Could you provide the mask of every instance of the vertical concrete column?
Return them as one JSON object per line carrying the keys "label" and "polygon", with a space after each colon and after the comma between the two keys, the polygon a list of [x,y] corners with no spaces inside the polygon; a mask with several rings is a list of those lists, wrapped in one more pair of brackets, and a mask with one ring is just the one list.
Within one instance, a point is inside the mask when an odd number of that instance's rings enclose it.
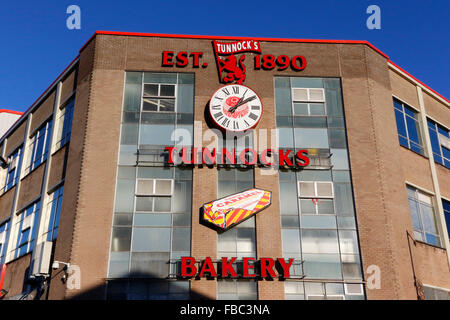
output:
{"label": "vertical concrete column", "polygon": [[425,147],[429,162],[435,196],[434,199],[435,200],[434,207],[437,211],[435,215],[439,226],[442,242],[443,247],[447,249],[447,259],[450,266],[450,256],[448,252],[450,248],[448,233],[446,232],[447,228],[443,208],[442,201],[436,169],[436,167],[433,155],[430,137],[429,134],[426,113],[426,109],[424,103],[422,88],[419,86],[417,86],[417,92],[419,101],[420,111],[420,118],[423,134]]}

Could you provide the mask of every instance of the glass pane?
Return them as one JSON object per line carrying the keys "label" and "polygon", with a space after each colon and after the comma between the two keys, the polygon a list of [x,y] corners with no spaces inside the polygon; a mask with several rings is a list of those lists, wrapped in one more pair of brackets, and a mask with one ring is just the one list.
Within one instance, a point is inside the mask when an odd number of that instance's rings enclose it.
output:
{"label": "glass pane", "polygon": [[132,251],[145,252],[145,251],[149,252],[153,251],[160,252],[166,251],[170,251],[170,228],[134,228],[133,232]]}
{"label": "glass pane", "polygon": [[327,121],[326,117],[318,116],[297,116],[295,117],[294,118],[294,127],[299,128],[326,128],[327,126]]}
{"label": "glass pane", "polygon": [[317,196],[322,197],[332,197],[333,195],[333,187],[332,183],[328,183],[316,182],[317,186]]}
{"label": "glass pane", "polygon": [[342,256],[341,254],[342,263],[342,267],[344,279],[362,279],[362,274],[360,262],[360,259],[358,255],[347,254],[343,254]]}
{"label": "glass pane", "polygon": [[171,198],[169,197],[155,197],[154,200],[154,211],[159,212],[170,212],[171,210]]}
{"label": "glass pane", "polygon": [[347,153],[347,149],[330,149],[331,155],[332,153],[331,160],[333,166],[333,170],[349,170],[349,166]]}
{"label": "glass pane", "polygon": [[330,141],[330,147],[335,148],[346,148],[346,141],[345,130],[343,129],[329,129]]}
{"label": "glass pane", "polygon": [[112,236],[111,252],[118,251],[130,251],[131,235],[131,228],[127,227],[113,227]]}
{"label": "glass pane", "polygon": [[341,253],[358,253],[358,243],[356,231],[344,231],[340,230],[339,233],[340,249]]}
{"label": "glass pane", "polygon": [[336,229],[336,220],[335,216],[315,215],[302,215],[301,218],[301,228],[322,229]]}
{"label": "glass pane", "polygon": [[115,204],[115,212],[133,212],[134,206],[134,195],[135,181],[126,179],[117,179],[117,186]]}
{"label": "glass pane", "polygon": [[175,85],[161,85],[160,88],[160,96],[171,96],[171,97],[175,96]]}
{"label": "glass pane", "polygon": [[144,95],[147,96],[158,96],[158,85],[154,84],[144,84]]}
{"label": "glass pane", "polygon": [[153,210],[153,197],[136,197],[136,211],[147,211],[152,212]]}
{"label": "glass pane", "polygon": [[419,138],[419,128],[418,123],[416,120],[409,117],[406,117],[406,121],[408,130],[409,138],[411,140],[417,144],[421,145],[421,141]]}
{"label": "glass pane", "polygon": [[190,251],[191,236],[189,228],[174,228],[173,231],[172,250],[175,251]]}
{"label": "glass pane", "polygon": [[129,265],[130,253],[128,252],[111,252],[110,259],[109,273],[109,277],[114,278],[127,277],[129,274]]}
{"label": "glass pane", "polygon": [[302,251],[305,253],[337,253],[339,252],[337,235],[337,231],[331,230],[310,230],[302,229]]}
{"label": "glass pane", "polygon": [[137,190],[137,194],[148,195],[153,195],[154,193],[153,186],[154,188],[154,180],[152,179],[145,180],[141,179],[139,181],[138,179]]}
{"label": "glass pane", "polygon": [[430,206],[421,203],[419,204],[422,214],[422,218],[424,230],[433,234],[437,234],[438,232],[437,231],[435,219],[434,215],[433,210]]}
{"label": "glass pane", "polygon": [[334,183],[334,186],[336,210],[337,215],[346,216],[353,215],[353,201],[351,187],[350,183]]}
{"label": "glass pane", "polygon": [[281,216],[281,224],[283,228],[298,228],[299,226],[299,220],[298,216]]}
{"label": "glass pane", "polygon": [[303,170],[299,172],[298,171],[297,177],[302,181],[331,181],[331,170]]}
{"label": "glass pane", "polygon": [[175,73],[160,73],[148,72],[144,72],[144,82],[147,83],[169,83],[173,84],[177,83],[177,74]]}
{"label": "glass pane", "polygon": [[175,109],[175,100],[173,99],[159,99],[160,107],[159,111],[174,111]]}
{"label": "glass pane", "polygon": [[282,246],[283,254],[294,253],[300,253],[300,243],[299,230],[282,229]]}
{"label": "glass pane", "polygon": [[[321,279],[342,279],[342,273],[340,259],[338,254],[303,254],[305,275],[306,278]],[[306,282],[305,285],[306,288]]]}
{"label": "glass pane", "polygon": [[295,203],[297,202],[297,194],[296,187],[295,183],[289,182],[281,182],[281,180],[279,184],[280,186],[280,208],[281,214],[290,214],[297,215],[297,207]]}
{"label": "glass pane", "polygon": [[158,111],[158,99],[155,99],[143,98],[143,111]]}
{"label": "glass pane", "polygon": [[131,258],[131,269],[130,271],[133,277],[144,278],[163,278],[167,277],[169,269],[169,253],[132,253]]}
{"label": "glass pane", "polygon": [[285,77],[275,77],[275,90],[276,112],[277,115],[292,115],[291,93],[289,81],[289,78]]}
{"label": "glass pane", "polygon": [[161,125],[157,125],[153,124],[149,125],[143,123],[140,128],[140,144],[159,145],[173,145],[172,134],[175,128],[175,124]]}
{"label": "glass pane", "polygon": [[278,143],[281,149],[282,148],[292,148],[294,145],[293,133],[293,129],[291,128],[277,128],[278,138]]}
{"label": "glass pane", "polygon": [[178,91],[177,96],[177,112],[189,113],[193,113],[194,95],[194,89],[193,85],[189,84],[191,85],[178,85],[177,88]]}
{"label": "glass pane", "polygon": [[143,214],[139,213],[134,215],[134,225],[137,226],[171,226],[171,215],[169,214]]}
{"label": "glass pane", "polygon": [[316,214],[316,206],[312,199],[301,199],[300,202],[300,210],[302,214]]}
{"label": "glass pane", "polygon": [[325,115],[325,105],[322,103],[310,103],[310,115]]}
{"label": "glass pane", "polygon": [[300,196],[305,197],[313,197],[316,195],[315,190],[314,182],[300,182],[299,185],[300,191],[299,189],[300,195]]}
{"label": "glass pane", "polygon": [[333,200],[321,199],[318,202],[317,206],[318,210],[318,214],[329,214],[334,215],[334,205]]}
{"label": "glass pane", "polygon": [[326,129],[318,129],[294,128],[295,138],[295,146],[299,148],[325,148],[325,149],[329,147],[328,142],[328,135]]}
{"label": "glass pane", "polygon": [[294,103],[294,114],[299,115],[307,115],[309,114],[308,109],[308,104],[306,103]]}
{"label": "glass pane", "polygon": [[172,189],[172,181],[170,180],[156,180],[156,184],[155,191],[156,194],[166,195],[170,195],[172,192],[171,187]]}

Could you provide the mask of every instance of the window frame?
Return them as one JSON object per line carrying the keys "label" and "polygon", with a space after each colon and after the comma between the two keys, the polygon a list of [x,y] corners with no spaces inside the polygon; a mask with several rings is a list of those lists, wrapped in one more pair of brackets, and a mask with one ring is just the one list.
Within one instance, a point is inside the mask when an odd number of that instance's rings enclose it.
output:
{"label": "window frame", "polygon": [[[53,135],[55,140],[58,140],[54,143],[51,144],[54,149],[53,153],[57,151],[66,145],[67,145],[70,140],[73,123],[73,119],[75,103],[75,97],[76,96],[72,95],[60,106],[58,111],[57,118],[55,117],[54,129],[56,129],[56,135]],[[70,121],[68,117],[67,119],[68,110],[70,115]],[[67,109],[69,105],[69,110]],[[66,131],[63,130],[66,128]],[[61,136],[58,135],[61,134]]]}
{"label": "window frame", "polygon": [[[425,149],[423,135],[424,127],[423,129],[421,123],[418,118],[420,111],[405,103],[399,99],[393,96],[394,115],[397,122],[397,113],[394,111],[399,111],[402,117],[403,123],[406,133],[406,137],[400,134],[398,127],[396,123],[397,130],[397,134],[399,141],[399,145],[404,147],[420,155],[425,156]],[[410,138],[410,133],[408,128],[407,117],[411,119],[415,122],[417,130],[417,135],[420,143],[417,143]],[[414,113],[414,118],[413,118],[405,112],[406,108]],[[420,152],[418,152],[411,147],[411,141],[415,146],[419,146]],[[400,142],[400,138],[406,139],[407,146],[406,146]],[[396,102],[401,105],[401,110],[396,107]]]}
{"label": "window frame", "polygon": [[[36,244],[37,238],[37,232],[36,228],[39,223],[41,207],[41,202],[42,201],[38,200],[29,205],[25,208],[19,212],[15,214],[17,219],[18,219],[11,228],[12,233],[10,238],[15,242],[13,248],[8,252],[9,260],[13,260],[25,255],[31,252],[34,248]],[[29,231],[26,241],[24,242],[22,238],[26,230],[30,230]],[[24,229],[24,222],[27,218],[31,221],[27,221],[27,225]],[[21,250],[26,247],[25,251]]]}
{"label": "window frame", "polygon": [[[439,154],[435,153],[433,149],[433,144],[431,144],[431,148],[430,152],[432,155],[435,162],[449,169],[450,169],[450,162],[450,158],[445,157],[444,155],[443,148],[450,150],[441,144],[440,135],[442,135],[439,130],[439,127],[446,131],[447,131],[447,135],[450,137],[450,132],[447,128],[428,117],[427,118],[427,125],[429,132],[433,130],[436,135],[439,149]],[[435,155],[441,158],[441,162],[440,162],[436,159]],[[430,121],[433,126],[434,127],[430,127]],[[431,141],[431,133],[430,135],[430,143]],[[446,163],[447,162],[449,163],[447,166]],[[450,138],[446,139],[449,139],[450,142]]]}
{"label": "window frame", "polygon": [[[28,144],[26,154],[27,152],[27,160],[26,158],[27,165],[24,169],[24,175],[29,174],[47,160],[50,149],[51,143],[51,136],[53,125],[52,119],[50,119],[47,121],[35,131]],[[41,154],[38,159],[36,156],[38,151],[39,140],[42,136],[43,141],[42,150],[40,150]],[[43,133],[41,132],[44,128]]]}
{"label": "window frame", "polygon": [[[21,168],[23,153],[23,144],[20,145],[20,146],[15,149],[10,154],[7,158],[8,160],[8,167],[6,168],[5,183],[3,188],[3,192],[5,192],[11,189],[16,185],[20,178],[21,174]],[[12,179],[11,184],[7,182],[9,181],[11,171],[11,165],[15,160],[14,175]]]}
{"label": "window frame", "polygon": [[[407,185],[407,190],[409,207],[411,220],[413,228],[414,239],[425,244],[437,247],[442,248],[442,237],[440,227],[438,223],[439,222],[438,218],[436,214],[435,204],[435,200],[434,196],[423,191],[411,185]],[[422,203],[430,207],[432,211],[433,218],[436,229],[436,234],[426,231],[424,225],[424,220],[421,206],[419,205]],[[411,205],[410,201],[413,201],[416,206],[421,229],[422,230],[417,230],[414,225],[413,217],[411,209]],[[438,244],[430,243],[427,238],[427,233],[437,238]],[[419,194],[428,197],[430,200],[430,204],[420,200],[419,198]],[[411,198],[410,194],[408,190],[414,191],[414,198]],[[421,233],[421,239],[417,239],[416,233]]]}
{"label": "window frame", "polygon": [[[145,80],[144,78],[142,82],[141,95],[141,101],[140,112],[146,112],[152,113],[150,112],[159,113],[173,113],[177,114],[177,103],[178,83],[163,83],[147,82],[143,81]],[[172,111],[160,110],[161,105],[160,100],[164,100],[162,99],[173,99],[174,103],[174,110]],[[144,110],[144,100],[147,99],[154,99],[158,100],[157,109],[158,110]],[[174,88],[174,96],[161,96],[160,94],[161,90],[161,86],[164,86],[162,85],[173,86]],[[158,87],[158,94],[157,96],[145,95],[145,85],[157,85]]]}

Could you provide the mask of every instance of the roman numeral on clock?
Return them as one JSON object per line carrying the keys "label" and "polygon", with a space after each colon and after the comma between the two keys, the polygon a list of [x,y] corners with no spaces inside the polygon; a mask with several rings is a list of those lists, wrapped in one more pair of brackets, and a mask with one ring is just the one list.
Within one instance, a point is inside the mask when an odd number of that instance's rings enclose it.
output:
{"label": "roman numeral on clock", "polygon": [[230,93],[228,89],[227,88],[223,88],[222,90],[226,95],[230,95]]}
{"label": "roman numeral on clock", "polygon": [[223,126],[228,127],[230,123],[230,120],[227,118],[225,118],[222,123]]}
{"label": "roman numeral on clock", "polygon": [[251,112],[248,116],[250,118],[255,121],[258,119],[258,116],[255,114]]}
{"label": "roman numeral on clock", "polygon": [[210,107],[214,110],[221,110],[221,106],[220,105],[217,105]]}
{"label": "roman numeral on clock", "polygon": [[240,87],[236,86],[231,87],[233,88],[233,93],[235,94],[239,94],[239,88]]}
{"label": "roman numeral on clock", "polygon": [[215,117],[218,122],[222,117],[224,117],[223,113],[222,112],[218,112],[214,114],[214,119]]}
{"label": "roman numeral on clock", "polygon": [[239,123],[237,121],[233,121],[233,129],[235,130],[239,130]]}
{"label": "roman numeral on clock", "polygon": [[250,109],[255,110],[260,110],[260,106],[259,105],[255,105],[250,107],[252,108]]}

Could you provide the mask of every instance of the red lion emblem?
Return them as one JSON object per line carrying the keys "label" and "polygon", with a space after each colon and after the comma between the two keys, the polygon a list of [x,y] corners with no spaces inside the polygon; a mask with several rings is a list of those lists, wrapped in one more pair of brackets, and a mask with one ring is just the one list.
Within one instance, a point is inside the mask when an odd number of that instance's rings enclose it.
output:
{"label": "red lion emblem", "polygon": [[239,59],[239,63],[234,55],[231,55],[224,59],[218,59],[219,65],[219,70],[222,77],[222,72],[226,72],[228,74],[224,77],[221,78],[224,83],[229,83],[234,81],[238,84],[242,84],[246,77],[246,69],[243,63],[245,59],[245,55],[242,55]]}

